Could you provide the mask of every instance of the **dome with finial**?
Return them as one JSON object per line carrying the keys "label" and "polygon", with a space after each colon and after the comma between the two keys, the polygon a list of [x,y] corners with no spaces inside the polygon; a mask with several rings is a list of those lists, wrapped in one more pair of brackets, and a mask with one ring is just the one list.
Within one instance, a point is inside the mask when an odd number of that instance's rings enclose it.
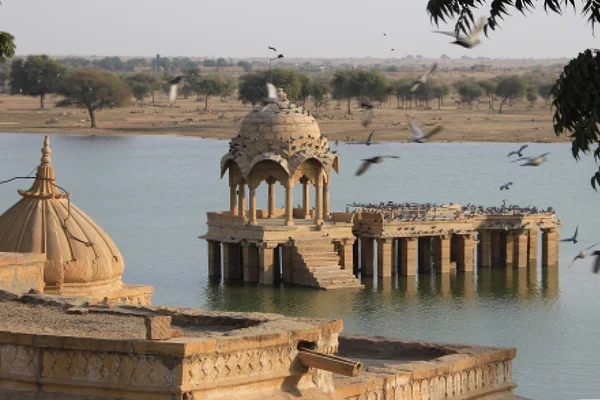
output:
{"label": "dome with finial", "polygon": [[124,262],[119,250],[108,234],[87,215],[70,202],[70,194],[62,190],[56,183],[55,171],[51,163],[49,139],[46,135],[42,151],[42,158],[32,186],[29,190],[19,190],[22,199],[0,216],[0,252],[45,253],[47,259],[44,270],[45,292],[66,295],[89,295],[99,292],[119,289],[123,286],[121,277],[124,267]]}
{"label": "dome with finial", "polygon": [[316,159],[328,170],[332,168],[337,172],[338,168],[338,155],[331,151],[326,137],[322,136],[316,120],[302,107],[287,100],[287,96],[282,89],[277,89],[277,99],[268,98],[259,106],[253,109],[243,120],[238,135],[231,140],[228,153],[221,159],[221,176],[226,172],[230,165],[234,162],[238,165],[243,176],[248,176],[254,165],[265,160],[276,162],[291,176],[302,163],[309,159]]}

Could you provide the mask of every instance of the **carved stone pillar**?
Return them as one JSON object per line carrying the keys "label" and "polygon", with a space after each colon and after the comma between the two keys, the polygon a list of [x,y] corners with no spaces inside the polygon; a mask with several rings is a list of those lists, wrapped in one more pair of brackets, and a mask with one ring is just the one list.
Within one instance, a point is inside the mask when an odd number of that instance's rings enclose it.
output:
{"label": "carved stone pillar", "polygon": [[530,262],[533,261],[537,261],[538,245],[538,240],[539,230],[537,229],[531,229],[530,231],[529,229],[528,242],[528,259]]}
{"label": "carved stone pillar", "polygon": [[257,224],[257,220],[256,199],[256,188],[252,186],[253,187],[249,187],[250,204],[249,205],[249,214],[250,224],[255,225]]}
{"label": "carved stone pillar", "polygon": [[317,181],[315,186],[316,188],[315,217],[315,223],[320,225],[323,221],[323,172],[321,167],[318,176]]}
{"label": "carved stone pillar", "polygon": [[255,243],[250,243],[246,242],[242,244],[243,261],[244,277],[244,282],[257,282],[259,277],[259,258],[258,249]]}
{"label": "carved stone pillar", "polygon": [[274,281],[274,277],[275,261],[276,260],[275,253],[276,244],[264,242],[259,244],[258,243],[259,263],[259,280],[260,284],[265,285],[273,285]]}
{"label": "carved stone pillar", "polygon": [[237,192],[237,185],[235,184],[230,184],[230,211],[231,215],[239,215],[238,211]]}
{"label": "carved stone pillar", "polygon": [[434,240],[435,257],[436,273],[450,273],[450,235],[445,235],[440,237],[439,237]]}
{"label": "carved stone pillar", "polygon": [[246,198],[245,187],[245,183],[240,183],[239,186],[239,192],[238,190],[239,196],[239,200],[238,204],[239,209],[238,214],[240,217],[245,218],[246,214]]}
{"label": "carved stone pillar", "polygon": [[528,264],[528,234],[524,231],[519,231],[514,233],[514,250],[513,267],[518,268],[526,268]]}
{"label": "carved stone pillar", "polygon": [[460,246],[457,252],[458,257],[457,262],[457,270],[464,272],[472,272],[474,269],[474,262],[475,240],[473,234],[469,234],[465,235],[461,235],[458,244]]}
{"label": "carved stone pillar", "polygon": [[505,249],[504,266],[508,267],[512,267],[514,259],[514,231],[508,231],[505,235],[503,244]]}
{"label": "carved stone pillar", "polygon": [[351,239],[344,239],[339,243],[338,248],[338,254],[340,257],[340,264],[342,269],[353,270],[354,262],[354,246],[355,240]]}
{"label": "carved stone pillar", "polygon": [[416,272],[417,242],[417,238],[410,237],[408,238],[401,238],[399,243],[400,251],[399,249],[400,261],[400,275],[405,276],[415,276],[417,271]]}
{"label": "carved stone pillar", "polygon": [[302,183],[302,205],[304,213],[304,218],[306,219],[310,219],[310,182],[308,178],[304,177],[299,181]]}
{"label": "carved stone pillar", "polygon": [[293,218],[293,185],[291,181],[287,181],[289,182],[286,185],[286,196],[285,219],[285,225],[289,226],[293,226],[294,225]]}
{"label": "carved stone pillar", "polygon": [[330,217],[330,188],[329,181],[330,180],[326,179],[323,184],[323,215],[324,219],[328,220]]}
{"label": "carved stone pillar", "polygon": [[274,218],[275,208],[275,188],[274,186],[276,182],[276,179],[272,177],[269,177],[266,181],[268,185],[268,218]]}
{"label": "carved stone pillar", "polygon": [[377,245],[378,263],[377,276],[380,278],[391,277],[392,275],[394,261],[393,258],[393,252],[392,250],[393,240],[389,238],[383,239],[377,239]]}

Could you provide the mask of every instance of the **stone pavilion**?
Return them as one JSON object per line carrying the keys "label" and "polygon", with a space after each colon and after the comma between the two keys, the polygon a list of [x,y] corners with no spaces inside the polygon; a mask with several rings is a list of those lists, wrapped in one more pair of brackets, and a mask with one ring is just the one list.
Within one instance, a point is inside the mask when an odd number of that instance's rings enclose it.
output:
{"label": "stone pavilion", "polygon": [[[22,199],[0,216],[0,252],[7,252],[12,254],[1,254],[0,270],[4,275],[5,280],[0,279],[0,287],[26,289],[22,287],[28,277],[40,276],[38,288],[34,283],[28,287],[40,290],[47,294],[53,294],[69,297],[81,296],[140,304],[150,304],[153,288],[149,286],[129,285],[122,283],[122,275],[124,268],[124,260],[117,246],[106,232],[86,214],[70,202],[70,193],[61,190],[56,181],[55,170],[51,163],[51,151],[47,135],[42,150],[42,157],[33,184],[29,190],[19,190]],[[28,256],[22,253],[38,253],[28,257],[29,263],[22,261]],[[8,274],[13,263],[12,276]]]}

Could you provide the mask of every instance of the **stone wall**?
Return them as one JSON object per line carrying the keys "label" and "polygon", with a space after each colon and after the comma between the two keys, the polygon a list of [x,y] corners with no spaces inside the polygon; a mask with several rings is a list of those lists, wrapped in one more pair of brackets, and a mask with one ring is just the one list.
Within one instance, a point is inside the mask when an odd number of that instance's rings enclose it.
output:
{"label": "stone wall", "polygon": [[43,291],[44,287],[44,265],[47,257],[43,254],[23,253],[12,253],[0,252],[0,290],[5,290],[18,293],[24,293],[32,289]]}

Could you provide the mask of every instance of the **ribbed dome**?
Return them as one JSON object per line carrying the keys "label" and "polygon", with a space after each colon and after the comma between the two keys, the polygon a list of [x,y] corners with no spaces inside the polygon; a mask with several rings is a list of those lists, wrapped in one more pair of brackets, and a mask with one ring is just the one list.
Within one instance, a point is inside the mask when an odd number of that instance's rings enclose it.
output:
{"label": "ribbed dome", "polygon": [[301,163],[310,158],[318,159],[328,169],[333,167],[337,172],[337,155],[330,151],[327,138],[322,136],[316,120],[304,109],[286,99],[285,93],[280,88],[278,93],[281,100],[277,102],[267,101],[250,112],[243,120],[238,134],[230,143],[229,152],[221,159],[221,176],[225,173],[231,161],[235,161],[241,169],[243,175],[247,176],[254,165],[261,161],[267,160],[279,163],[291,176]]}
{"label": "ribbed dome", "polygon": [[27,191],[18,191],[23,198],[0,216],[0,251],[45,253],[47,257],[44,276],[46,286],[45,291],[49,293],[58,293],[66,295],[85,295],[100,291],[120,289],[123,285],[121,277],[124,267],[124,262],[118,248],[106,232],[81,210],[69,202],[70,194],[61,192],[56,184],[54,169],[51,164],[49,140],[46,136],[42,150],[43,156],[32,187]]}

